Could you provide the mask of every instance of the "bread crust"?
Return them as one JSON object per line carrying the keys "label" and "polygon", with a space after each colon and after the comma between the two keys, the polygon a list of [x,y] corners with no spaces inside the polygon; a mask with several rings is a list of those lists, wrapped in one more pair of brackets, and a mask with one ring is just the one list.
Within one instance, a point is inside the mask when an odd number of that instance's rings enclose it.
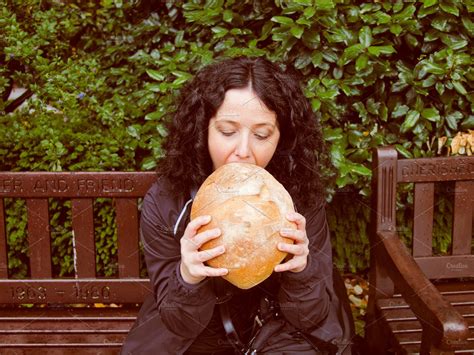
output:
{"label": "bread crust", "polygon": [[241,163],[230,163],[219,168],[210,175],[201,186],[194,199],[191,211],[191,219],[204,215],[212,215],[211,222],[199,229],[198,233],[218,227],[222,230],[221,236],[204,244],[200,250],[207,250],[223,244],[226,248],[225,253],[208,261],[207,265],[218,268],[223,267],[230,270],[224,278],[231,283],[242,289],[248,289],[262,282],[272,274],[274,267],[284,259],[287,254],[278,250],[276,245],[280,242],[293,243],[291,239],[282,237],[278,232],[283,228],[296,229],[296,225],[286,219],[286,213],[294,211],[293,203],[290,195],[280,183],[269,173],[264,169],[253,164]]}

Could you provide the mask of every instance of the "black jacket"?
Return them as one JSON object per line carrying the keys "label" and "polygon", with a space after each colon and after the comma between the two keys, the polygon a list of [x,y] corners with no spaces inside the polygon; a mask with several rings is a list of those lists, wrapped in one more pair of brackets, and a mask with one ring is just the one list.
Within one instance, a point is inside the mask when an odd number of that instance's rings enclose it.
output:
{"label": "black jacket", "polygon": [[[150,189],[144,199],[141,216],[141,231],[145,257],[153,293],[144,303],[122,349],[122,354],[183,354],[203,331],[209,331],[209,325],[222,327],[218,322],[210,322],[216,319],[216,296],[213,278],[209,278],[196,285],[189,285],[182,280],[179,270],[180,254],[180,239],[189,220],[189,213],[191,206],[190,194],[184,194],[177,198],[171,194],[169,182],[160,178]],[[227,283],[228,290],[235,295],[231,299],[231,309],[238,309],[245,320],[246,313],[253,311],[261,296],[269,292],[278,300],[282,314],[294,327],[305,330],[311,329],[311,334],[326,341],[332,341],[342,337],[342,330],[339,317],[340,305],[333,288],[333,271],[330,240],[324,207],[319,207],[306,214],[306,229],[310,244],[310,251],[306,268],[300,273],[287,272],[275,273],[261,284],[247,291],[240,290]],[[245,292],[252,292],[252,297],[243,297]]]}

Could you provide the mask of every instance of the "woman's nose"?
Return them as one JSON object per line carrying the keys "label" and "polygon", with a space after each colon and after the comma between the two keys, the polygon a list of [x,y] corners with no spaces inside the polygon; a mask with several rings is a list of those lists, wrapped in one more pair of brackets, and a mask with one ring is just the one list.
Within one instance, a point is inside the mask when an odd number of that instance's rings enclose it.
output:
{"label": "woman's nose", "polygon": [[240,134],[239,139],[237,143],[236,150],[236,155],[241,158],[245,158],[249,157],[250,153],[249,140],[248,134],[242,133],[244,134]]}

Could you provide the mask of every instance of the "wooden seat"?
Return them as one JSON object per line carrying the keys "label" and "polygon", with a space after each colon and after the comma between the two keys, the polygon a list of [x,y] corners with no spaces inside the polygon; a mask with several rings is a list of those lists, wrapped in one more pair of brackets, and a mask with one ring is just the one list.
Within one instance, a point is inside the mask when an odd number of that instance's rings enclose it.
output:
{"label": "wooden seat", "polygon": [[[68,173],[22,173],[0,172],[0,345],[2,354],[69,354],[117,354],[126,335],[135,321],[140,304],[151,291],[148,279],[140,278],[139,239],[138,222],[139,218],[138,199],[143,197],[156,178],[154,173],[127,173],[123,172],[103,173],[84,172]],[[74,277],[64,278],[52,277],[51,230],[49,212],[49,198],[70,199],[72,208],[72,230],[75,264]],[[7,241],[4,198],[16,198],[25,199],[28,218],[27,232],[30,275],[27,279],[13,279],[8,277]],[[96,276],[96,255],[93,208],[94,198],[112,198],[116,218],[117,232],[118,276],[107,278]],[[93,304],[104,304],[107,308],[96,308]],[[20,307],[25,304],[37,306],[30,308]]]}
{"label": "wooden seat", "polygon": [[[420,350],[422,335],[422,325],[401,295],[399,294],[391,298],[386,298],[378,300],[376,306],[379,313],[396,339],[396,342],[409,353],[418,353]],[[436,285],[441,294],[467,322],[469,329],[467,349],[455,351],[455,353],[474,353],[474,284],[470,283],[456,283]]]}
{"label": "wooden seat", "polygon": [[136,318],[137,309],[107,308],[98,309],[90,308],[69,308],[65,307],[60,309],[0,309],[0,343],[3,348],[10,349],[35,350],[42,349],[46,352],[52,350],[60,351],[71,350],[87,350],[96,353],[118,353],[124,338],[130,329]]}
{"label": "wooden seat", "polygon": [[[472,252],[472,234],[474,191],[474,157],[452,157],[409,159],[398,159],[395,148],[378,148],[373,155],[373,191],[372,226],[370,243],[371,259],[369,280],[370,288],[368,312],[366,322],[366,341],[372,354],[394,353],[399,354],[448,354],[461,353],[474,354],[474,256]],[[434,255],[433,250],[433,219],[436,201],[434,195],[436,182],[443,185],[453,200],[453,216],[452,243],[449,255]],[[412,221],[405,221],[405,226],[396,225],[396,206],[397,188],[402,183],[414,183],[414,213]],[[413,233],[411,249],[403,244],[397,232],[407,226],[412,227]]]}

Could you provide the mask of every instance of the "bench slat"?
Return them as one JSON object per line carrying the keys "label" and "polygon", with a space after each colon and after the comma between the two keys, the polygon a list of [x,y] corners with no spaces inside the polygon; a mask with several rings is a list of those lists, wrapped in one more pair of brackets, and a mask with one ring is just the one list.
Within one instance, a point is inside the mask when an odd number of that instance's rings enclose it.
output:
{"label": "bench slat", "polygon": [[474,182],[470,181],[457,181],[455,185],[453,233],[453,255],[470,255],[471,253],[473,206],[471,200],[474,193]]}
{"label": "bench slat", "polygon": [[56,309],[34,308],[0,309],[0,343],[4,354],[6,348],[23,353],[27,349],[32,354],[45,353],[47,348],[47,354],[69,354],[64,350],[76,348],[75,353],[86,354],[117,354],[128,332],[133,325],[140,307],[130,307],[84,308],[66,308]]}
{"label": "bench slat", "polygon": [[29,344],[27,345],[38,344],[48,347],[55,343],[63,346],[68,343],[77,344],[82,344],[83,347],[88,345],[90,343],[101,344],[100,346],[104,347],[121,345],[126,335],[122,332],[120,333],[115,333],[109,334],[101,333],[87,334],[89,333],[77,334],[26,334],[22,333],[16,334],[0,334],[0,343],[2,347],[7,343],[13,346],[17,344]]}
{"label": "bench slat", "polygon": [[72,224],[74,241],[75,257],[77,261],[75,264],[77,278],[91,278],[96,276],[95,245],[94,234],[93,211],[93,199],[72,199]]}
{"label": "bench slat", "polygon": [[118,254],[119,278],[139,277],[139,247],[137,201],[136,199],[131,199],[115,198],[116,210],[116,218],[118,230]]}
{"label": "bench slat", "polygon": [[0,172],[0,180],[2,183],[0,190],[0,197],[34,198],[53,197],[67,198],[86,197],[143,197],[153,182],[156,181],[156,172]]}
{"label": "bench slat", "polygon": [[48,199],[45,198],[41,199],[27,199],[26,201],[28,218],[28,238],[31,276],[38,279],[45,278],[50,278],[52,274],[51,255],[50,228],[49,220]]}
{"label": "bench slat", "polygon": [[4,199],[0,197],[0,278],[8,278],[8,266],[7,247],[6,224],[6,218],[4,206]]}
{"label": "bench slat", "polygon": [[[66,347],[60,344],[53,348],[48,348],[42,349],[41,346],[29,346],[25,344],[20,348],[6,349],[2,352],[6,355],[17,355],[21,354],[26,355],[90,355],[116,355],[120,353],[120,346],[107,348],[101,348],[93,347],[91,343],[87,348],[80,347],[80,344],[75,347],[70,344]],[[78,352],[78,346],[80,348],[80,352]]]}
{"label": "bench slat", "polygon": [[[422,327],[420,322],[406,303],[402,298],[391,298],[377,301],[377,306],[383,319],[387,322],[388,326],[393,334],[395,342],[407,353],[417,353],[420,351],[422,332]],[[445,296],[458,312],[464,316],[469,326],[469,340],[467,346],[461,351],[455,351],[455,353],[461,353],[467,350],[470,354],[474,349],[474,302],[472,298],[472,293],[466,292],[464,295],[456,294]]]}
{"label": "bench slat", "polygon": [[151,291],[150,283],[148,279],[97,279],[93,278],[89,279],[81,278],[83,279],[50,279],[0,280],[0,303],[20,304],[29,303],[37,304],[46,303],[59,303],[63,304],[82,303],[141,303]]}
{"label": "bench slat", "polygon": [[462,180],[474,179],[474,167],[472,157],[454,156],[448,157],[435,157],[412,159],[398,159],[397,182],[428,182]]}
{"label": "bench slat", "polygon": [[418,237],[413,239],[413,254],[415,257],[422,256],[428,256],[432,255],[433,218],[434,194],[434,183],[417,183],[415,187],[414,214],[415,221],[413,229],[413,233]]}
{"label": "bench slat", "polygon": [[449,256],[437,256],[421,257],[415,258],[415,260],[429,279],[438,279],[472,277],[472,270],[474,270],[474,255],[461,255],[453,256],[447,255]]}

